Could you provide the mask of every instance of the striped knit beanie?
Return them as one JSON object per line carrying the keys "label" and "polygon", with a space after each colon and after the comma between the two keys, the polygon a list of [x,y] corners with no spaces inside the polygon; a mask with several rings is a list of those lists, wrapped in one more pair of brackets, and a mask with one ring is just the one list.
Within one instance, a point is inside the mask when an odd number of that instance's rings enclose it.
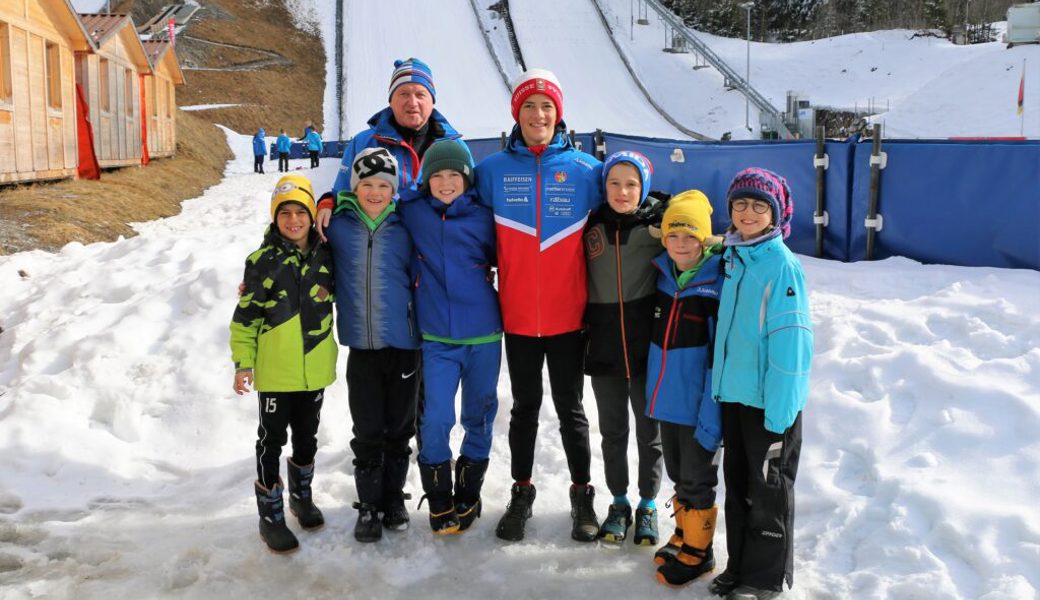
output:
{"label": "striped knit beanie", "polygon": [[390,79],[388,98],[392,97],[397,88],[404,84],[413,83],[422,85],[427,88],[435,104],[436,94],[430,67],[420,59],[412,57],[405,60],[397,60],[393,63],[395,68]]}
{"label": "striped knit beanie", "polygon": [[[781,230],[783,238],[787,238],[790,234],[793,214],[793,202],[790,189],[785,178],[773,172],[762,168],[752,167],[743,170],[736,174],[729,187],[727,197],[730,206],[734,199],[743,198],[756,199],[769,202],[772,208],[772,224]],[[728,212],[732,214],[731,205]]]}
{"label": "striped knit beanie", "polygon": [[511,99],[511,113],[515,121],[519,121],[519,110],[525,100],[530,96],[536,94],[543,94],[550,98],[556,107],[556,124],[559,124],[563,117],[563,95],[562,88],[556,77],[551,71],[536,68],[527,70],[518,77],[514,84]]}
{"label": "striped knit beanie", "polygon": [[641,185],[641,189],[640,206],[646,200],[650,187],[650,181],[653,171],[653,167],[648,158],[639,152],[631,151],[621,151],[612,154],[606,159],[603,169],[603,188],[606,189],[606,183],[609,172],[616,165],[620,163],[626,163],[635,167],[639,174]]}

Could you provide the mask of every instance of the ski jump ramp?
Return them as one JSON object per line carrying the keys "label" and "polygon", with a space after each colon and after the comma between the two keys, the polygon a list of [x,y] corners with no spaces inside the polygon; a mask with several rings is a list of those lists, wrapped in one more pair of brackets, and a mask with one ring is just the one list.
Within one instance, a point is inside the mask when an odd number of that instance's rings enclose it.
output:
{"label": "ski jump ramp", "polygon": [[344,72],[345,80],[343,106],[345,121],[343,137],[351,137],[366,129],[368,118],[388,105],[388,87],[394,60],[416,57],[430,65],[437,92],[436,108],[467,138],[496,137],[513,126],[509,106],[510,92],[503,83],[499,70],[489,53],[470,0],[382,0],[378,2],[346,2],[344,18]]}
{"label": "ski jump ramp", "polygon": [[[430,65],[437,90],[436,108],[467,138],[496,137],[513,126],[509,108],[510,95],[485,40],[470,0],[438,0],[435,5],[427,0],[383,0],[379,2],[346,2],[344,20],[344,138],[358,134],[373,114],[387,106],[387,89],[394,59],[418,57]],[[677,139],[690,139],[656,111],[630,76],[591,0],[510,0],[510,10],[518,41],[529,67],[547,68],[558,76],[564,92],[564,118],[570,130],[591,131],[598,128],[614,132]]]}
{"label": "ski jump ramp", "polygon": [[629,74],[606,30],[592,0],[510,0],[510,13],[518,41],[528,68],[545,68],[555,72],[562,86],[564,95],[564,118],[569,128],[578,131],[591,131],[597,128],[613,132],[676,139],[691,139],[664,118],[650,103]]}

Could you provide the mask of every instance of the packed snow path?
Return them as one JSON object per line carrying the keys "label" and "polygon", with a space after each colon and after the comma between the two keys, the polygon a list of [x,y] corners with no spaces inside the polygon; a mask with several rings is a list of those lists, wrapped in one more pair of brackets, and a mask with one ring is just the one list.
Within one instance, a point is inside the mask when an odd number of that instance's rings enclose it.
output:
{"label": "packed snow path", "polygon": [[[234,395],[227,337],[245,255],[257,246],[269,217],[268,198],[278,174],[252,175],[249,136],[230,136],[236,155],[223,182],[185,205],[180,216],[137,226],[141,236],[112,243],[71,244],[56,254],[29,252],[0,258],[0,569],[0,598],[240,598],[255,597],[366,598],[662,598],[672,595],[653,581],[652,550],[627,545],[617,548],[571,542],[566,464],[549,399],[544,403],[535,477],[538,494],[526,541],[509,544],[493,536],[509,494],[507,426],[511,402],[505,369],[482,519],[467,534],[442,540],[429,533],[425,513],[413,512],[413,529],[368,546],[353,541],[354,501],[346,391],[341,381],[328,390],[319,437],[315,497],[329,523],[321,532],[300,534],[302,550],[290,557],[270,554],[259,539],[253,494],[256,397]],[[1035,598],[1040,585],[1040,520],[1035,501],[1040,495],[1040,314],[1036,311],[1040,274],[1030,271],[924,266],[902,259],[848,265],[803,257],[812,297],[816,352],[797,490],[795,599]],[[607,510],[594,398],[586,385],[586,406],[591,421],[598,514]],[[327,159],[312,175],[317,190],[330,187],[337,161]],[[672,484],[666,481],[658,498],[663,532],[670,526],[664,508]],[[706,581],[697,581],[683,596],[707,599]],[[726,560],[724,526],[715,535],[717,557]],[[414,468],[407,486],[416,500],[422,492]]]}

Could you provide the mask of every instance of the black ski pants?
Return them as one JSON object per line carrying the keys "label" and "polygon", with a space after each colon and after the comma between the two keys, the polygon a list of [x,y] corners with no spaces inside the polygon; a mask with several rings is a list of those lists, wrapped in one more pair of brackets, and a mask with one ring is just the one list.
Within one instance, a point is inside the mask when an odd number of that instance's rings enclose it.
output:
{"label": "black ski pants", "polygon": [[264,155],[254,155],[254,172],[264,174],[263,165],[265,157]]}
{"label": "black ski pants", "polygon": [[348,403],[353,423],[351,446],[356,467],[380,467],[386,459],[407,458],[411,451],[409,444],[416,432],[416,411],[420,381],[422,377],[420,351],[391,348],[368,350],[351,348],[348,355],[346,375],[348,390]]}
{"label": "black ski pants", "polygon": [[664,459],[667,474],[674,483],[674,490],[679,501],[686,507],[697,509],[708,509],[715,505],[718,480],[718,467],[714,460],[716,453],[703,448],[694,436],[694,427],[662,421],[660,425]]}
{"label": "black ski pants", "polygon": [[599,426],[602,438],[601,447],[607,486],[612,496],[626,496],[629,483],[628,447],[630,428],[630,409],[633,416],[638,457],[638,491],[641,498],[654,499],[660,490],[662,467],[662,447],[661,434],[658,422],[645,415],[646,395],[646,374],[641,374],[629,379],[623,376],[591,376],[591,382],[599,417]]}
{"label": "black ski pants", "polygon": [[505,350],[513,398],[508,436],[511,454],[511,474],[515,481],[526,481],[532,478],[535,445],[539,424],[539,412],[543,396],[542,373],[543,363],[547,363],[552,400],[560,423],[560,432],[572,482],[578,484],[589,484],[591,456],[588,421],[582,406],[583,384],[583,332],[577,331],[553,336],[535,337],[505,334]]}
{"label": "black ski pants", "polygon": [[258,438],[255,446],[258,481],[268,490],[279,482],[280,456],[287,439],[287,429],[291,427],[292,461],[299,466],[310,465],[314,460],[317,448],[317,432],[325,390],[294,392],[258,392],[258,410],[259,416]]}
{"label": "black ski pants", "polygon": [[278,172],[289,172],[289,152],[278,152]]}
{"label": "black ski pants", "polygon": [[737,403],[722,402],[724,455],[723,464],[726,487],[725,516],[729,557],[727,568],[743,584],[761,589],[781,591],[784,581],[793,586],[794,489],[802,438],[800,413],[785,433],[777,434],[764,429],[764,410]]}
{"label": "black ski pants", "polygon": [[315,168],[319,166],[319,151],[315,150],[309,150],[310,163],[310,167]]}

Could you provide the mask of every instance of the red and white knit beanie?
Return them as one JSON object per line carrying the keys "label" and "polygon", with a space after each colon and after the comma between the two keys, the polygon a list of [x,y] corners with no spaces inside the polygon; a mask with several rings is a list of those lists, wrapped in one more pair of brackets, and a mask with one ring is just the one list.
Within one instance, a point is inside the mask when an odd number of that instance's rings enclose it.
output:
{"label": "red and white knit beanie", "polygon": [[536,94],[543,94],[550,98],[556,107],[556,125],[563,119],[563,92],[559,82],[554,74],[549,70],[533,68],[526,71],[519,76],[513,86],[511,101],[511,110],[514,121],[518,121],[520,107],[529,96]]}

